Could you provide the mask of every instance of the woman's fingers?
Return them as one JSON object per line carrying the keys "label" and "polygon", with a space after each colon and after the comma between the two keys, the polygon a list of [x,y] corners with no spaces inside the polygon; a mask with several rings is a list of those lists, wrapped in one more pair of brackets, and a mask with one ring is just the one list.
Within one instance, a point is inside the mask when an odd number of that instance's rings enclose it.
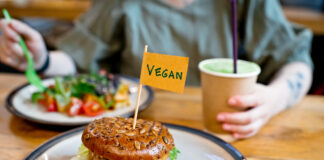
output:
{"label": "woman's fingers", "polygon": [[254,119],[254,118],[249,115],[252,115],[248,112],[238,112],[234,113],[221,113],[217,115],[217,120],[224,123],[238,124],[242,124],[243,125],[251,123]]}
{"label": "woman's fingers", "polygon": [[[238,129],[235,131],[231,131],[234,133],[232,134],[234,138],[238,139],[242,139],[251,137],[257,134],[258,132],[262,127],[268,120],[269,119],[260,119],[255,122],[249,125],[245,126],[240,126],[236,128],[234,127],[232,128]],[[247,131],[249,132],[244,132]]]}
{"label": "woman's fingers", "polygon": [[9,27],[9,22],[5,21],[7,20],[1,19],[0,22],[0,30],[2,31],[3,35],[5,38],[14,42],[18,42],[19,40],[19,36],[13,29]]}
{"label": "woman's fingers", "polygon": [[7,57],[2,55],[0,59],[1,59],[2,62],[12,67],[17,68],[18,64],[19,66],[19,61],[16,60],[11,57]]}
{"label": "woman's fingers", "polygon": [[9,23],[5,19],[1,19],[0,22],[0,29],[3,33],[3,34],[6,38],[15,42],[18,42],[19,40],[19,35],[20,35],[25,39],[27,39],[33,41],[37,41],[42,40],[42,38],[40,34],[35,30],[30,27],[26,24],[14,19]]}
{"label": "woman's fingers", "polygon": [[251,95],[239,96],[235,96],[229,99],[228,103],[232,106],[240,109],[245,109],[251,107],[253,107],[259,105],[259,100],[255,94],[249,94]]}
{"label": "woman's fingers", "polygon": [[258,131],[257,129],[256,131],[255,131],[248,133],[242,133],[244,134],[240,133],[233,133],[233,137],[237,139],[243,139],[251,137],[255,135]]}
{"label": "woman's fingers", "polygon": [[247,135],[251,133],[259,130],[263,124],[263,120],[261,119],[258,120],[247,125],[242,125],[232,124],[224,123],[222,126],[223,129],[227,131],[233,132],[234,134]]}
{"label": "woman's fingers", "polygon": [[19,21],[13,19],[10,23],[2,19],[0,22],[0,29],[3,34],[0,38],[0,58],[1,62],[20,70],[25,70],[27,63],[22,49],[18,43],[20,36],[24,39],[27,46],[32,56],[34,56],[34,63],[36,68],[40,68],[45,61],[47,52],[42,38],[38,32],[27,25]]}
{"label": "woman's fingers", "polygon": [[244,95],[239,95],[231,97],[228,101],[228,103],[229,105],[234,107],[235,108],[244,110],[249,108],[258,106],[264,104],[265,100],[263,95],[264,87],[265,86],[259,85],[257,84],[254,89],[254,92],[250,94]]}
{"label": "woman's fingers", "polygon": [[13,62],[18,60],[19,61],[23,60],[24,57],[22,49],[19,45],[18,43],[19,39],[19,35],[11,28],[9,27],[9,23],[5,21],[7,20],[2,19],[1,21],[0,19],[0,28],[3,34],[4,35],[0,38],[1,52],[0,54],[4,54],[7,58],[2,58],[5,59],[9,59],[4,61],[7,61],[13,63]]}
{"label": "woman's fingers", "polygon": [[238,109],[245,109],[258,106],[262,104],[263,104],[263,99],[256,93],[252,93],[252,94],[241,96],[235,96],[230,98],[228,102],[229,105],[234,107]]}
{"label": "woman's fingers", "polygon": [[265,107],[259,106],[247,111],[235,112],[230,113],[224,112],[217,115],[217,120],[224,123],[237,124],[246,125],[257,120],[257,119],[262,118],[265,116],[263,109]]}
{"label": "woman's fingers", "polygon": [[24,53],[21,46],[17,43],[16,42],[6,41],[6,44],[7,48],[9,51],[10,56],[14,57],[18,59],[23,60],[25,59],[24,54]]}
{"label": "woman's fingers", "polygon": [[40,37],[41,39],[41,35],[35,30],[30,27],[26,24],[19,21],[13,19],[10,24],[10,27],[15,31],[21,35],[25,38],[32,40],[36,40],[37,39],[38,41]]}
{"label": "woman's fingers", "polygon": [[24,70],[26,65],[26,59],[23,53],[22,49],[19,44],[8,40],[2,36],[1,38],[0,36],[0,60],[1,62],[19,70]]}
{"label": "woman's fingers", "polygon": [[10,56],[10,52],[8,50],[6,42],[8,41],[3,37],[5,36],[1,36],[0,39],[0,52],[1,50],[0,55],[3,56]]}

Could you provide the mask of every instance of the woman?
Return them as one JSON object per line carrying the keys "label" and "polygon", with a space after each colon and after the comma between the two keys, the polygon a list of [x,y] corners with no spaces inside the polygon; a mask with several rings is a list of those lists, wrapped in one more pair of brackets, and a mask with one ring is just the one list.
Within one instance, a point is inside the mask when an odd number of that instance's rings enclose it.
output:
{"label": "woman", "polygon": [[[37,32],[19,21],[14,21],[8,25],[3,19],[0,23],[0,27],[3,32],[0,42],[0,61],[20,70],[25,70],[26,63],[21,49],[18,45],[18,34],[23,35],[34,57],[36,69],[45,70],[45,74],[66,74],[75,73],[76,67],[80,70],[87,70],[91,68],[105,68],[111,71],[129,75],[138,76],[140,71],[143,47],[147,43],[151,52],[155,52],[190,57],[188,79],[189,84],[199,84],[199,73],[197,65],[203,59],[219,57],[231,57],[232,52],[230,14],[230,5],[228,0],[144,0],[140,1],[128,0],[95,0],[91,9],[76,21],[75,28],[66,35],[58,44],[61,53],[47,54],[42,38]],[[310,86],[312,75],[312,64],[309,54],[312,35],[309,30],[289,24],[285,18],[277,1],[249,0],[239,0],[238,7],[240,58],[255,62],[263,68],[259,78],[260,83],[254,93],[247,95],[240,95],[229,98],[228,103],[235,108],[246,109],[246,111],[234,113],[223,113],[215,115],[216,119],[223,123],[223,129],[232,132],[235,138],[246,138],[255,135],[264,124],[273,116],[298,102],[306,93]]]}

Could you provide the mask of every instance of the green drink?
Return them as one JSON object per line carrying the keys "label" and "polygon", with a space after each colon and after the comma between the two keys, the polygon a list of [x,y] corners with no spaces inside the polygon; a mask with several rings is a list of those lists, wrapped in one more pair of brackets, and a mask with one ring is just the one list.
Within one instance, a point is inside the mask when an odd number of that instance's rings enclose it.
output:
{"label": "green drink", "polygon": [[203,111],[204,125],[207,130],[215,133],[220,134],[224,137],[230,136],[226,131],[222,130],[221,123],[216,120],[217,113],[225,112],[235,112],[240,111],[228,105],[228,101],[232,96],[249,94],[253,92],[256,82],[257,77],[260,72],[260,67],[256,64],[251,62],[240,60],[237,61],[237,69],[238,73],[236,74],[233,73],[233,59],[227,59],[222,58],[218,59],[210,59],[199,62],[199,68],[201,72],[201,78],[203,97]]}
{"label": "green drink", "polygon": [[[229,59],[218,59],[216,60],[212,60],[207,63],[203,64],[203,68],[211,72],[215,72],[224,73],[233,74],[233,60]],[[251,62],[243,61],[239,60],[237,64],[238,66],[238,70],[237,68],[238,73],[236,74],[245,74],[255,72],[260,70],[259,66],[256,64]]]}

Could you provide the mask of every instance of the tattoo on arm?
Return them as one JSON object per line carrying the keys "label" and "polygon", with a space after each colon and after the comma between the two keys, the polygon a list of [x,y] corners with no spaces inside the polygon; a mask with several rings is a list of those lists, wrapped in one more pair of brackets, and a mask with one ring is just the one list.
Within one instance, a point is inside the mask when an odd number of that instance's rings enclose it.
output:
{"label": "tattoo on arm", "polygon": [[[299,98],[302,91],[303,85],[304,76],[301,72],[297,72],[295,77],[291,77],[293,78],[287,80],[288,85],[290,90],[292,94],[291,96],[295,99],[293,100],[297,100]],[[287,108],[289,108],[292,106],[287,106]]]}

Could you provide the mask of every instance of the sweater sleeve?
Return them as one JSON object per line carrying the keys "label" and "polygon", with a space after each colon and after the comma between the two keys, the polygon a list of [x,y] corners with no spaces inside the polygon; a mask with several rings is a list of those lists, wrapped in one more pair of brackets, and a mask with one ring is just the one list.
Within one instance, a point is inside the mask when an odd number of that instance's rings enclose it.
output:
{"label": "sweater sleeve", "polygon": [[113,55],[120,52],[123,44],[123,36],[122,23],[123,11],[121,7],[121,0],[94,0],[90,9],[80,17],[76,20],[74,28],[70,31],[58,41],[58,48],[62,50],[72,57],[78,68],[84,71],[89,71],[90,68],[98,71],[100,61]]}
{"label": "sweater sleeve", "polygon": [[272,77],[283,65],[294,62],[303,62],[313,68],[313,64],[310,55],[312,32],[308,29],[302,27],[295,24],[292,24],[287,21],[279,3],[277,0],[250,0],[246,2],[248,8],[245,8],[247,11],[245,19],[245,29],[244,38],[242,41],[248,60],[258,63],[261,67],[262,71],[259,77],[260,82],[268,83]]}

